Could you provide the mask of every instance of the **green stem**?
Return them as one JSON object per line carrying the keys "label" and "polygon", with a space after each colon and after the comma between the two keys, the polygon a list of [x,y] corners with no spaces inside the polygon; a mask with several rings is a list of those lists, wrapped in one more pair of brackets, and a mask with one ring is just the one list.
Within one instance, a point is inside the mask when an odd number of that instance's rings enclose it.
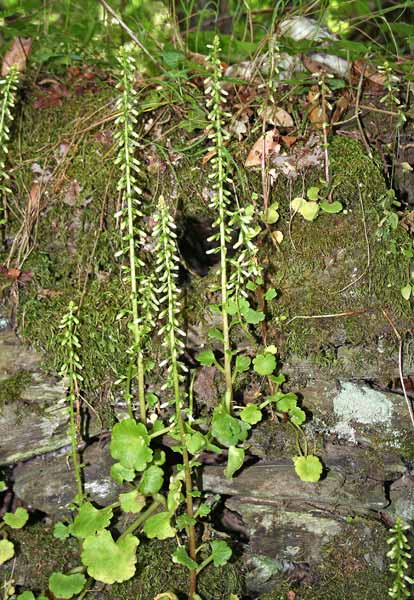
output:
{"label": "green stem", "polygon": [[[131,178],[132,174],[131,169],[133,158],[130,153],[130,141],[129,136],[132,126],[128,117],[130,113],[130,106],[128,92],[131,84],[127,75],[126,69],[124,69],[124,91],[123,95],[124,131],[125,169],[126,193],[128,220],[128,229],[131,295],[132,323],[132,330],[134,338],[135,349],[137,352],[137,371],[138,395],[140,419],[145,425],[146,421],[146,411],[144,381],[144,377],[143,356],[141,346],[141,338],[138,313],[137,288],[136,265],[134,225],[134,217]],[[132,414],[131,398],[129,396],[128,409],[128,414]]]}
{"label": "green stem", "polygon": [[122,534],[119,539],[125,538],[128,534],[132,533],[161,505],[160,501],[154,500],[147,510],[140,514]]}
{"label": "green stem", "polygon": [[164,428],[149,435],[149,438],[152,439],[159,437],[165,434],[170,432],[172,428],[172,426],[169,426]]}
{"label": "green stem", "polygon": [[213,561],[213,557],[212,554],[204,560],[199,566],[197,569],[197,575],[209,564]]}

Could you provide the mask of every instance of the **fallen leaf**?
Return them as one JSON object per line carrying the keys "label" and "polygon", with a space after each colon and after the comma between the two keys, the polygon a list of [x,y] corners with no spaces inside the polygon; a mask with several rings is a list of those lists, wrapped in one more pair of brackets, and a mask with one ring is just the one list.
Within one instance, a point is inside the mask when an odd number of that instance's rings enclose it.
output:
{"label": "fallen leaf", "polygon": [[293,591],[289,591],[287,595],[287,600],[295,600],[296,596],[296,593]]}
{"label": "fallen leaf", "polygon": [[272,232],[271,235],[274,241],[279,245],[283,242],[284,236],[284,235],[281,231],[277,230]]}
{"label": "fallen leaf", "polygon": [[308,92],[309,114],[309,118],[310,122],[317,126],[321,127],[323,123],[328,123],[328,116],[326,112],[323,108],[321,102],[321,96],[319,90],[317,86],[312,86]]}
{"label": "fallen leaf", "polygon": [[0,275],[12,282],[18,281],[23,284],[29,282],[33,277],[33,272],[29,271],[22,271],[16,268],[9,268],[3,265],[0,268]]}
{"label": "fallen leaf", "polygon": [[28,38],[16,37],[13,41],[10,47],[4,55],[2,63],[1,75],[3,76],[7,75],[13,65],[15,66],[20,73],[24,72],[26,68],[27,60],[30,54],[32,46],[32,39]]}
{"label": "fallen leaf", "polygon": [[39,81],[39,85],[50,85],[50,87],[42,91],[38,96],[33,105],[34,109],[43,109],[52,108],[58,106],[62,104],[64,98],[70,97],[70,94],[66,87],[59,82],[54,80],[47,79],[40,82]]}
{"label": "fallen leaf", "polygon": [[257,140],[251,149],[245,161],[245,167],[250,167],[261,166],[263,159],[263,157],[266,162],[271,156],[279,154],[281,147],[279,142],[280,138],[279,132],[276,128],[267,132]]}
{"label": "fallen leaf", "polygon": [[214,149],[211,150],[205,154],[202,160],[202,164],[204,165],[208,163],[217,153],[218,152]]}
{"label": "fallen leaf", "polygon": [[363,60],[359,59],[353,62],[351,71],[352,79],[352,84],[358,85],[360,80],[361,76],[369,83],[369,88],[373,91],[382,91],[385,83],[385,75]]}
{"label": "fallen leaf", "polygon": [[350,104],[350,95],[348,91],[345,91],[338,99],[335,104],[335,109],[331,119],[331,123],[334,124],[339,121],[340,121],[342,116],[348,108]]}
{"label": "fallen leaf", "polygon": [[34,182],[30,191],[26,208],[25,214],[25,218],[29,217],[32,218],[36,218],[39,212],[40,205],[41,189],[41,185],[38,181]]}
{"label": "fallen leaf", "polygon": [[296,142],[297,141],[297,137],[295,136],[291,136],[285,135],[287,136],[281,136],[282,142],[289,148],[293,146]]}
{"label": "fallen leaf", "polygon": [[277,107],[268,106],[265,110],[260,113],[261,118],[267,123],[275,126],[286,127],[293,127],[294,125],[293,119],[285,109]]}

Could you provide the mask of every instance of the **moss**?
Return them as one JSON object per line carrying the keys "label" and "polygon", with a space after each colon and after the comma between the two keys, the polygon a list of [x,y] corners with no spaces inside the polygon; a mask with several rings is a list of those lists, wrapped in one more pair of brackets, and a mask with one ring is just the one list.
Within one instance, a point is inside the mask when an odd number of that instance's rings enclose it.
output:
{"label": "moss", "polygon": [[19,400],[24,389],[32,383],[32,377],[31,373],[25,370],[22,370],[9,377],[0,381],[0,411],[6,404],[17,401]]}

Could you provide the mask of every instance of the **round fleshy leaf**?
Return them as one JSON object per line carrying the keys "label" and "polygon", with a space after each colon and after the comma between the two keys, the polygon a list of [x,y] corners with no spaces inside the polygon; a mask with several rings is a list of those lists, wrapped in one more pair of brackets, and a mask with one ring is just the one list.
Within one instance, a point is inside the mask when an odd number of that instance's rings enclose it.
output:
{"label": "round fleshy leaf", "polygon": [[10,559],[14,556],[14,547],[13,543],[6,539],[2,539],[4,540],[0,540],[0,565],[4,563]]}
{"label": "round fleshy leaf", "polygon": [[277,402],[277,409],[282,412],[288,412],[294,409],[297,405],[297,398],[296,394],[292,393],[282,394],[278,393],[276,397],[280,397]]}
{"label": "round fleshy leaf", "polygon": [[331,202],[332,203],[325,201],[320,203],[320,208],[325,212],[329,214],[335,214],[339,213],[343,210],[343,206],[339,201]]}
{"label": "round fleshy leaf", "polygon": [[70,527],[71,534],[78,538],[85,538],[104,529],[110,524],[113,513],[112,509],[108,507],[101,509],[96,509],[89,501],[81,506],[78,513],[75,518],[73,523]]}
{"label": "round fleshy leaf", "polygon": [[199,432],[195,432],[194,434],[188,435],[186,437],[186,446],[189,452],[193,455],[197,454],[206,447],[207,441],[205,437]]}
{"label": "round fleshy leaf", "polygon": [[401,295],[402,295],[404,299],[408,301],[410,299],[412,292],[412,287],[410,284],[406,284],[408,285],[401,287]]}
{"label": "round fleshy leaf", "polygon": [[236,359],[235,366],[235,371],[240,372],[244,372],[248,370],[250,366],[251,362],[251,359],[247,356],[243,355],[239,355]]}
{"label": "round fleshy leaf", "polygon": [[276,367],[276,360],[274,356],[269,353],[264,354],[260,354],[255,357],[253,361],[253,365],[255,372],[262,376],[271,375]]}
{"label": "round fleshy leaf", "polygon": [[214,565],[218,567],[222,566],[226,564],[230,558],[232,554],[232,550],[226,542],[222,540],[215,540],[210,543],[211,548]]}
{"label": "round fleshy leaf", "polygon": [[148,538],[166,539],[175,536],[176,530],[170,525],[171,515],[169,512],[161,512],[157,514],[150,517],[145,521],[144,528],[144,532]]}
{"label": "round fleshy leaf", "polygon": [[302,409],[298,407],[295,407],[290,410],[289,411],[289,418],[292,423],[299,426],[299,425],[303,424],[306,420],[306,414]]}
{"label": "round fleshy leaf", "polygon": [[4,515],[3,519],[6,524],[13,529],[20,529],[27,523],[29,516],[28,511],[24,508],[20,507],[16,509],[15,513],[8,512]]}
{"label": "round fleshy leaf", "polygon": [[112,478],[116,483],[121,484],[125,481],[132,482],[135,477],[135,469],[128,469],[122,466],[121,463],[116,463],[111,466],[110,473]]}
{"label": "round fleshy leaf", "polygon": [[236,471],[240,469],[244,463],[245,451],[243,448],[239,448],[234,446],[231,446],[228,451],[228,458],[226,467],[224,473],[226,478],[231,479]]}
{"label": "round fleshy leaf", "polygon": [[249,404],[248,406],[244,407],[240,413],[240,418],[244,421],[252,425],[258,423],[262,418],[262,414],[259,408],[254,404]]}
{"label": "round fleshy leaf", "polygon": [[270,205],[267,210],[263,215],[263,222],[270,225],[271,224],[275,224],[279,219],[279,215],[280,217],[278,210],[277,210],[279,207],[278,203],[273,203],[275,204]]}
{"label": "round fleshy leaf", "polygon": [[316,201],[318,199],[319,195],[319,187],[313,186],[307,189],[307,198],[312,201]]}
{"label": "round fleshy leaf", "polygon": [[313,201],[308,201],[310,202],[304,201],[300,207],[298,212],[302,215],[305,220],[310,221],[314,221],[317,216],[319,212],[319,205],[318,203]]}
{"label": "round fleshy leaf", "polygon": [[141,512],[145,505],[146,501],[145,497],[136,490],[134,490],[128,493],[124,493],[119,495],[119,500],[121,508],[125,512],[129,512],[135,514]]}
{"label": "round fleshy leaf", "polygon": [[178,600],[178,597],[174,594],[171,592],[164,592],[155,596],[153,600]]}
{"label": "round fleshy leaf", "polygon": [[0,492],[2,492],[6,490],[7,488],[7,483],[6,485],[5,481],[1,480],[0,483]]}
{"label": "round fleshy leaf", "polygon": [[71,531],[70,527],[61,522],[57,522],[54,526],[53,531],[53,536],[57,539],[63,540],[64,539],[68,538],[70,535],[70,531]]}
{"label": "round fleshy leaf", "polygon": [[228,414],[224,407],[220,406],[215,408],[212,421],[212,427],[211,431],[213,436],[218,442],[227,447],[236,446],[238,443],[246,440],[250,428],[249,424]]}
{"label": "round fleshy leaf", "polygon": [[180,546],[173,552],[172,557],[172,561],[177,564],[180,564],[186,567],[190,570],[194,570],[197,569],[198,565],[195,561],[191,559],[185,547]]}
{"label": "round fleshy leaf", "polygon": [[305,482],[315,482],[319,481],[323,468],[322,464],[319,459],[319,458],[313,455],[306,456],[299,456],[293,457],[294,464],[296,473],[301,480]]}
{"label": "round fleshy leaf", "polygon": [[66,575],[59,572],[54,572],[49,578],[49,589],[58,599],[69,599],[81,592],[86,583],[86,579],[84,575],[80,573]]}
{"label": "round fleshy leaf", "polygon": [[149,447],[149,437],[146,428],[143,423],[138,423],[133,419],[125,419],[113,427],[110,448],[112,457],[120,462],[123,467],[127,469],[134,469],[137,471],[143,471],[151,460],[153,455],[152,451]]}
{"label": "round fleshy leaf", "polygon": [[297,197],[293,199],[291,203],[291,209],[295,212],[299,211],[299,210],[303,204],[303,203],[307,201],[303,198],[301,197]]}
{"label": "round fleshy leaf", "polygon": [[17,600],[35,600],[35,596],[34,596],[33,592],[29,591],[25,591],[17,596]]}
{"label": "round fleshy leaf", "polygon": [[96,580],[107,584],[120,583],[129,579],[135,574],[136,556],[136,549],[139,543],[138,538],[130,534],[120,538],[117,542],[114,541],[110,532],[106,530],[85,539],[81,556],[82,562],[87,568],[88,575]]}
{"label": "round fleshy leaf", "polygon": [[196,357],[197,360],[201,365],[210,367],[211,366],[215,363],[215,358],[214,354],[212,350],[207,350],[197,354]]}
{"label": "round fleshy leaf", "polygon": [[161,488],[163,483],[164,472],[159,466],[152,465],[146,469],[143,474],[140,482],[139,489],[142,494],[147,496],[156,494]]}

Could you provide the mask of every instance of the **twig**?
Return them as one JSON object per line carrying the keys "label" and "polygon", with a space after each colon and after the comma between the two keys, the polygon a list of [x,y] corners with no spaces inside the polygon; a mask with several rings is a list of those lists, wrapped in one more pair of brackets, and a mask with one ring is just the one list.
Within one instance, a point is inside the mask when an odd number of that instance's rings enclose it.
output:
{"label": "twig", "polygon": [[163,71],[165,71],[165,69],[151,54],[140,41],[134,33],[128,26],[106,1],[107,0],[98,0],[99,3],[104,7],[106,11],[110,13],[111,15],[117,22],[121,27],[145,54],[155,65]]}
{"label": "twig", "polygon": [[362,69],[358,85],[355,106],[355,116],[360,134],[365,147],[367,151],[369,157],[372,158],[372,153],[364,131],[362,125],[360,118],[360,114],[359,110],[360,106],[360,101],[362,90],[364,78],[365,70],[366,66]]}
{"label": "twig", "polygon": [[383,314],[393,330],[397,338],[399,343],[398,358],[399,376],[402,389],[409,413],[412,425],[414,429],[414,413],[412,403],[407,394],[403,374],[403,356],[402,358],[403,350],[403,340],[401,335],[396,328],[393,322],[387,312],[383,308],[382,310]]}
{"label": "twig", "polygon": [[285,325],[288,325],[294,321],[298,319],[312,319],[329,318],[346,317],[357,316],[361,314],[364,314],[371,311],[373,309],[362,309],[360,310],[348,311],[340,313],[331,314],[315,315],[296,315],[291,319],[287,321]]}

